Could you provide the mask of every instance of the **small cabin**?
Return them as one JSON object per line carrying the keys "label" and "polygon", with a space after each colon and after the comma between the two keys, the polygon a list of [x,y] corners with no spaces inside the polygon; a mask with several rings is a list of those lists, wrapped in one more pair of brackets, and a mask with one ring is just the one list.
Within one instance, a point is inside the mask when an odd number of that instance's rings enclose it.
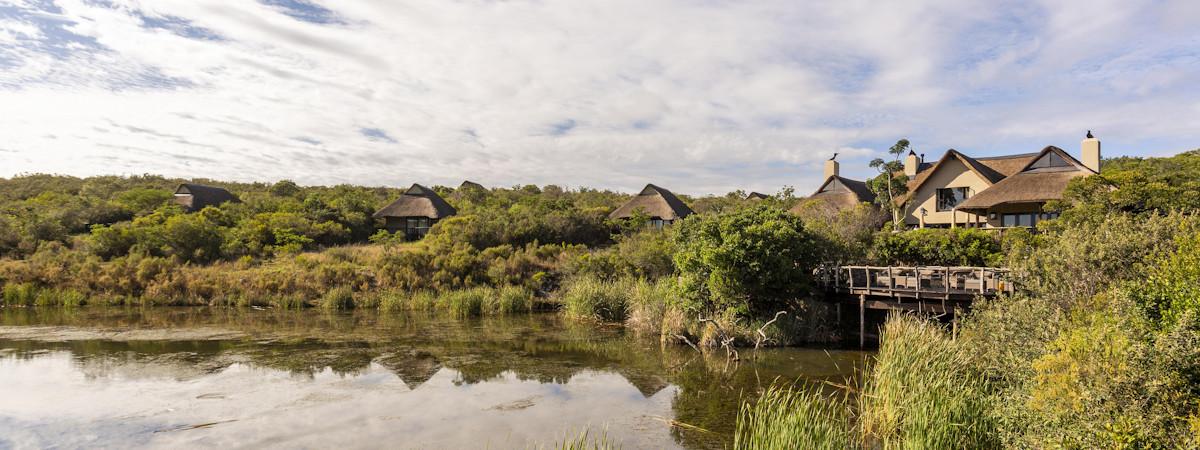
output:
{"label": "small cabin", "polygon": [[609,219],[629,219],[641,214],[649,217],[648,225],[658,228],[669,225],[694,213],[691,209],[670,191],[649,183],[642,191],[610,214]]}
{"label": "small cabin", "polygon": [[228,202],[240,202],[240,199],[225,189],[212,186],[185,183],[180,185],[177,189],[174,194],[173,202],[183,207],[185,211],[190,212],[198,211],[208,206],[216,206]]}
{"label": "small cabin", "polygon": [[392,233],[402,233],[407,240],[417,240],[423,238],[434,224],[443,218],[455,215],[457,211],[434,191],[418,184],[413,184],[400,198],[376,212],[372,217],[385,220],[385,229]]}

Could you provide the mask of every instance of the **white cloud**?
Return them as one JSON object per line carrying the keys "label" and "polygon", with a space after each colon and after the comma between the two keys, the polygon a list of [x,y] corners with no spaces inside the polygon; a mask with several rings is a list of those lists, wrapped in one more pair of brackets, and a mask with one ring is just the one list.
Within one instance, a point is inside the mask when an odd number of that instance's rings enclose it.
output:
{"label": "white cloud", "polygon": [[58,0],[61,10],[35,11],[35,4],[0,5],[0,129],[6,130],[0,177],[22,172],[145,173],[250,180],[294,179],[301,183],[456,184],[464,178],[497,185],[534,183],[633,189],[651,181],[684,193],[718,193],[740,188],[772,192],[787,184],[806,192],[819,182],[821,162],[836,150],[849,173],[867,176],[866,162],[903,136],[933,156],[948,146],[979,153],[1028,152],[1048,143],[1070,148],[1087,127],[1098,131],[1109,149],[1136,155],[1196,148],[1200,33],[1177,22],[1180,14],[1194,14],[1187,1],[1086,3],[964,2],[717,2],[615,0],[607,2],[324,2],[334,23],[306,23],[276,7],[256,3],[184,0],[116,1],[107,6],[80,0]]}

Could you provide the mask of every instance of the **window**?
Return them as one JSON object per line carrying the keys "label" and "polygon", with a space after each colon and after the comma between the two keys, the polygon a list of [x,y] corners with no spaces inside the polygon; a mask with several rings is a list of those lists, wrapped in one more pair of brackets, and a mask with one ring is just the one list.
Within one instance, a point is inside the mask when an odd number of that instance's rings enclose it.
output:
{"label": "window", "polygon": [[966,200],[970,195],[970,188],[966,187],[955,187],[953,188],[941,188],[937,189],[937,211],[941,212],[953,210],[956,206]]}
{"label": "window", "polygon": [[1039,214],[1035,213],[1019,213],[1017,214],[1003,214],[1002,221],[1002,226],[1007,227],[1035,227],[1037,222]]}
{"label": "window", "polygon": [[406,239],[411,240],[416,240],[425,236],[428,232],[431,225],[431,219],[424,217],[410,217],[405,219],[405,227]]}
{"label": "window", "polygon": [[1056,169],[1071,168],[1072,165],[1056,152],[1051,151],[1030,165],[1027,170],[1032,171],[1040,169],[1048,171]]}
{"label": "window", "polygon": [[664,228],[664,226],[669,225],[673,222],[672,221],[659,218],[653,218],[648,221],[649,225],[655,228],[660,229]]}

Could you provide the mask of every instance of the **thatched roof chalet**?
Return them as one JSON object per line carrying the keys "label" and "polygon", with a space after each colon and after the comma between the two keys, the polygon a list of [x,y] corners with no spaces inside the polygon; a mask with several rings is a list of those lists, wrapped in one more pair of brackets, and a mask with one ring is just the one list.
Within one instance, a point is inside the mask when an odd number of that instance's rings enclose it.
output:
{"label": "thatched roof chalet", "polygon": [[1039,153],[1031,153],[978,158],[972,158],[954,149],[949,149],[936,163],[932,164],[922,162],[917,175],[910,178],[907,183],[908,193],[896,199],[897,203],[903,203],[909,201],[911,196],[921,188],[930,178],[932,174],[937,173],[939,169],[953,162],[959,162],[977,175],[988,184],[993,184],[1017,172],[1035,158]]}
{"label": "thatched roof chalet", "polygon": [[909,174],[908,193],[896,203],[905,205],[904,220],[908,226],[957,226],[990,227],[1035,226],[1038,221],[1056,218],[1056,213],[1044,211],[1044,203],[1061,198],[1070,180],[1099,173],[1100,141],[1090,135],[1081,142],[1081,160],[1055,146],[1046,146],[1039,152],[980,158],[973,158],[953,149],[948,150],[935,164],[927,166],[911,154],[905,164],[905,173]]}
{"label": "thatched roof chalet", "polygon": [[769,195],[757,192],[750,192],[745,199],[747,201],[759,201],[771,198]]}
{"label": "thatched roof chalet", "polygon": [[613,219],[623,219],[632,218],[640,211],[653,219],[658,219],[666,221],[673,221],[684,218],[694,213],[691,209],[670,191],[649,183],[641,192],[611,213],[609,217]]}
{"label": "thatched roof chalet", "polygon": [[[847,208],[853,208],[862,203],[873,203],[876,197],[864,181],[853,180],[837,175],[831,175],[825,181],[808,199],[813,200],[820,200],[837,209]],[[798,212],[803,206],[803,202],[793,207],[792,212]]]}
{"label": "thatched roof chalet", "polygon": [[458,191],[467,190],[486,190],[486,188],[482,185],[469,180],[464,180],[457,189]]}
{"label": "thatched roof chalet", "polygon": [[418,184],[413,184],[400,198],[376,212],[372,217],[379,218],[395,218],[422,217],[432,219],[440,219],[444,217],[456,215],[457,211],[436,193],[430,189]]}
{"label": "thatched roof chalet", "polygon": [[187,183],[180,185],[174,193],[174,202],[183,207],[186,211],[191,212],[198,211],[208,206],[217,206],[226,202],[240,202],[240,199],[225,189],[218,187]]}
{"label": "thatched roof chalet", "polygon": [[1070,180],[1078,177],[1091,175],[1096,173],[1065,151],[1055,146],[1048,146],[1032,157],[1020,160],[1025,163],[1011,175],[997,182],[958,205],[958,210],[983,212],[1001,205],[1009,204],[1040,203],[1060,199]]}

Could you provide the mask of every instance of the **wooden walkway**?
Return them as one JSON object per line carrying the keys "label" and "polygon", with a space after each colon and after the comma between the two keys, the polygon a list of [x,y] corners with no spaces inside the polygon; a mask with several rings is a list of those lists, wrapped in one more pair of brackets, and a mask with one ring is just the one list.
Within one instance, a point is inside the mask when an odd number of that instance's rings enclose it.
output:
{"label": "wooden walkway", "polygon": [[1014,292],[1015,288],[1008,269],[981,267],[909,266],[902,267],[888,266],[823,266],[814,272],[816,280],[825,290],[841,300],[837,302],[837,312],[840,323],[843,303],[856,304],[859,308],[859,324],[860,346],[865,345],[865,331],[866,309],[904,310],[938,314],[954,314],[955,310],[965,307],[976,298],[986,298]]}
{"label": "wooden walkway", "polygon": [[849,294],[900,300],[943,300],[970,301],[977,297],[989,297],[1015,291],[1008,269],[980,267],[914,266],[909,267],[853,266],[820,267],[815,273],[817,281],[828,291]]}

